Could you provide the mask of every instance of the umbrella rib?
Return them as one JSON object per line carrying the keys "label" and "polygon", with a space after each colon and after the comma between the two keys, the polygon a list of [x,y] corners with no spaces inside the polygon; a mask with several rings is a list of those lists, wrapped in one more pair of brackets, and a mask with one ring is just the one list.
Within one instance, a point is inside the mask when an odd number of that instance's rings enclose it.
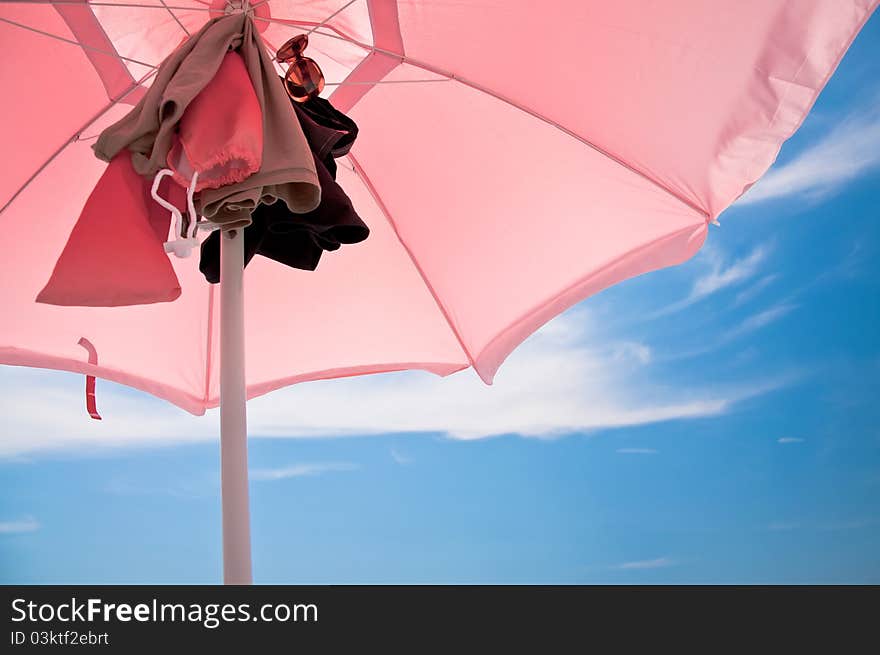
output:
{"label": "umbrella rib", "polygon": [[135,82],[125,91],[106,105],[79,128],[67,139],[62,144],[21,186],[4,205],[0,209],[0,216],[16,199],[61,153],[68,145],[77,140],[78,136],[89,126],[99,119],[108,111],[139,87],[148,79],[159,70],[155,68],[139,80]]}
{"label": "umbrella rib", "polygon": [[446,73],[422,63],[402,57],[402,63],[406,63],[439,75],[447,75],[452,79],[466,86],[490,96],[528,114],[571,137],[642,178],[709,220],[710,216],[708,211],[673,190],[652,176],[636,167],[610,152],[548,117],[515,101],[478,84],[450,73]]}
{"label": "umbrella rib", "polygon": [[306,36],[311,34],[321,27],[325,25],[339,14],[357,1],[358,0],[350,0],[347,3],[335,11],[326,18],[306,32]]}
{"label": "umbrella rib", "polygon": [[8,19],[0,17],[0,22],[6,23],[47,37],[77,46],[87,50],[93,51],[125,61],[140,65],[155,70],[157,66],[142,61],[120,55],[116,52],[112,52],[57,35]]}
{"label": "umbrella rib", "polygon": [[431,79],[392,80],[360,81],[327,82],[324,86],[366,85],[395,84],[418,83],[448,82],[453,81],[451,78],[433,78]]}
{"label": "umbrella rib", "polygon": [[147,9],[158,9],[162,10],[167,9],[183,11],[197,11],[206,12],[210,11],[210,7],[191,7],[185,6],[167,5],[162,1],[162,5],[130,3],[100,2],[100,1],[93,2],[89,0],[84,1],[72,0],[0,0],[0,4],[41,5],[66,5],[102,7],[138,8]]}
{"label": "umbrella rib", "polygon": [[442,301],[409,247],[403,239],[389,210],[373,185],[370,179],[353,154],[349,152],[347,156],[353,167],[354,172],[363,182],[371,196],[384,215],[399,242],[402,246],[432,297],[435,303],[458,342],[471,367],[477,370],[475,360],[465,343],[461,334],[451,318]]}
{"label": "umbrella rib", "polygon": [[173,9],[166,4],[165,0],[160,0],[162,5],[168,12],[177,23],[187,36],[191,36],[190,32],[186,28],[178,17],[174,12]]}
{"label": "umbrella rib", "polygon": [[[460,83],[468,87],[492,97],[532,116],[571,137],[634,173],[706,218],[710,218],[709,212],[692,201],[681,195],[650,175],[550,118],[482,85],[455,74],[397,52],[366,44],[350,37],[333,34],[320,30],[317,34],[351,43],[371,52],[379,53],[399,59],[401,62]],[[262,19],[275,23],[277,19]]]}

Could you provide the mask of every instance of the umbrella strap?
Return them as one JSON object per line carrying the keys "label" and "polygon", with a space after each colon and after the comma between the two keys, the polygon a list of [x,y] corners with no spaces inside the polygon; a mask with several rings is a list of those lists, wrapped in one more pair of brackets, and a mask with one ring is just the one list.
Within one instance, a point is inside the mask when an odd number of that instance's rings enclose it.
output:
{"label": "umbrella strap", "polygon": [[[103,420],[98,412],[96,406],[96,378],[92,375],[86,375],[86,382],[85,390],[86,398],[86,408],[91,418],[97,420]],[[77,343],[88,351],[88,363],[91,365],[97,365],[98,361],[97,356],[97,352],[93,344],[83,336]]]}

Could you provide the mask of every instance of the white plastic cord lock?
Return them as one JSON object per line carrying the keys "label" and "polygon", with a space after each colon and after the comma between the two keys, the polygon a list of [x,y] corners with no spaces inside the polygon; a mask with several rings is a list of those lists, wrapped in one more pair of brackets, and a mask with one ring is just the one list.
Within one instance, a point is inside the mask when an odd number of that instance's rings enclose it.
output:
{"label": "white plastic cord lock", "polygon": [[158,194],[158,188],[163,178],[174,173],[169,169],[162,169],[155,176],[151,191],[152,198],[161,206],[169,211],[172,217],[170,237],[164,244],[165,253],[173,254],[179,258],[187,258],[191,255],[192,251],[199,244],[196,236],[198,228],[198,215],[195,209],[193,197],[198,177],[198,172],[194,172],[187,191],[187,207],[190,220],[185,236],[183,236],[183,219],[180,210]]}

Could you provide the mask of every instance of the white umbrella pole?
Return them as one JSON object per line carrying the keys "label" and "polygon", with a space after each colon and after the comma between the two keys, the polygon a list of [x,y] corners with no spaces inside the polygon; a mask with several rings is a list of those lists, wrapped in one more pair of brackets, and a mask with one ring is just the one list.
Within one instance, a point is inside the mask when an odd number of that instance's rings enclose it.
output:
{"label": "white umbrella pole", "polygon": [[246,404],[243,273],[244,263],[244,232],[240,229],[222,232],[221,249],[220,405],[221,425],[221,476],[224,584],[252,584],[249,506],[247,439]]}

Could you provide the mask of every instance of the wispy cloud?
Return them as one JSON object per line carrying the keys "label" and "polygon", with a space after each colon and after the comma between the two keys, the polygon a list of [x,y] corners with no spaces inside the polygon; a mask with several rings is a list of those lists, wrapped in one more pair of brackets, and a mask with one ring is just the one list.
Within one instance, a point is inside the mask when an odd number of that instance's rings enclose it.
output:
{"label": "wispy cloud", "polygon": [[658,454],[659,450],[651,448],[619,448],[615,451],[619,454],[644,455],[649,455]]}
{"label": "wispy cloud", "polygon": [[760,329],[782,318],[798,307],[797,305],[789,303],[780,303],[745,318],[741,323],[730,330],[723,335],[723,341],[729,341]]}
{"label": "wispy cloud", "polygon": [[669,304],[653,314],[650,318],[656,318],[678,312],[718,292],[742,283],[754,277],[759,271],[761,266],[767,258],[771,249],[766,245],[760,245],[753,249],[749,254],[730,263],[726,263],[724,258],[717,249],[707,247],[701,255],[702,259],[708,263],[709,270],[694,281],[690,292],[685,298]]}
{"label": "wispy cloud", "polygon": [[315,476],[330,472],[351,471],[360,468],[357,464],[346,462],[329,462],[325,463],[307,463],[278,468],[268,468],[254,469],[249,472],[251,481],[275,481],[293,478],[309,476]]}
{"label": "wispy cloud", "polygon": [[832,522],[821,525],[820,529],[828,531],[855,530],[866,528],[876,524],[878,519],[870,518],[859,518],[861,519],[856,519]]}
{"label": "wispy cloud", "polygon": [[753,299],[779,278],[779,274],[770,274],[762,277],[753,284],[738,293],[735,298],[734,302],[734,306],[739,306],[748,302]]}
{"label": "wispy cloud", "polygon": [[214,496],[218,493],[220,486],[219,476],[214,472],[191,476],[184,479],[152,480],[146,481],[116,476],[111,477],[104,487],[106,493],[118,496],[166,496],[183,500],[194,500]]}
{"label": "wispy cloud", "polygon": [[41,525],[38,521],[31,517],[26,517],[26,518],[19,520],[0,522],[0,534],[17,534],[34,532],[40,529]]}
{"label": "wispy cloud", "polygon": [[819,198],[832,194],[843,185],[880,166],[880,102],[867,103],[870,108],[849,115],[825,136],[801,152],[793,160],[772,169],[742,197],[737,202],[738,206],[798,195]]}
{"label": "wispy cloud", "polygon": [[[675,353],[665,358],[667,361],[697,357],[710,353],[733,342],[742,337],[757,331],[781,319],[796,309],[798,305],[787,301],[783,301],[750,315],[731,328],[704,340],[703,345]],[[778,376],[774,384],[774,389],[793,382],[800,375],[791,373],[788,375]]]}
{"label": "wispy cloud", "polygon": [[782,521],[774,522],[768,525],[767,529],[771,531],[786,531],[797,530],[820,531],[839,531],[858,530],[876,525],[878,522],[877,518],[867,517],[853,519],[825,522],[820,522],[812,521],[804,523],[792,521]]}
{"label": "wispy cloud", "polygon": [[662,557],[657,559],[627,562],[617,565],[615,568],[622,570],[642,570],[663,568],[672,566],[676,563],[668,557]]}
{"label": "wispy cloud", "polygon": [[393,460],[398,464],[403,466],[411,463],[415,460],[411,457],[406,455],[401,454],[397,449],[390,449],[390,454]]}
{"label": "wispy cloud", "polygon": [[[721,415],[741,400],[775,390],[779,385],[746,379],[729,385],[705,384],[699,379],[673,385],[662,379],[656,381],[649,347],[631,341],[617,347],[581,311],[560,317],[534,335],[508,359],[491,387],[484,386],[471,370],[442,379],[419,371],[306,383],[283,389],[248,402],[250,437],[325,437],[428,433],[459,439],[476,439],[508,434],[547,439],[573,433]],[[0,441],[0,456],[13,456],[44,451],[59,451],[89,454],[90,449],[131,446],[156,446],[216,440],[219,428],[218,411],[210,411],[206,417],[194,417],[142,393],[99,381],[98,394],[104,421],[91,421],[83,411],[81,377],[69,374],[5,367],[0,370],[0,391],[5,397],[4,434]]]}
{"label": "wispy cloud", "polygon": [[611,356],[616,360],[621,361],[630,361],[634,360],[641,364],[646,365],[652,361],[653,357],[651,348],[645,344],[637,342],[620,342],[612,345],[610,349]]}
{"label": "wispy cloud", "polygon": [[766,246],[757,246],[750,254],[743,258],[735,260],[732,264],[726,267],[717,264],[711,272],[702,276],[695,281],[691,294],[691,298],[701,298],[753,277],[759,266],[767,258],[768,250]]}
{"label": "wispy cloud", "polygon": [[789,444],[800,443],[804,442],[804,438],[792,437],[782,437],[777,439],[777,443],[782,444]]}

